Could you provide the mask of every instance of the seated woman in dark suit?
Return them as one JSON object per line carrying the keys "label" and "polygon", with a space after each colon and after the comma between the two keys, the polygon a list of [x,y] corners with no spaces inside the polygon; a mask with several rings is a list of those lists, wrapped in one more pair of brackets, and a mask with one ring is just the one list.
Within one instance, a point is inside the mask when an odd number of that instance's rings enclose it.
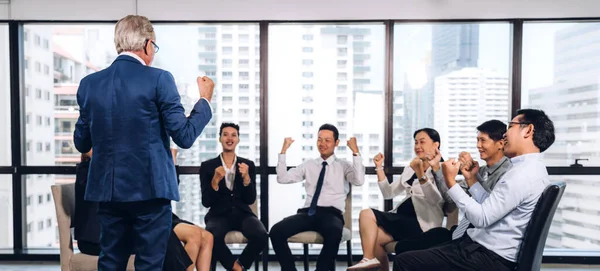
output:
{"label": "seated woman in dark suit", "polygon": [[[219,138],[223,151],[218,157],[202,163],[200,169],[202,204],[210,209],[205,217],[206,229],[214,235],[214,257],[228,270],[238,271],[250,268],[254,260],[267,245],[268,235],[264,226],[252,211],[250,207],[256,200],[256,170],[252,161],[236,156],[235,149],[239,141],[239,126],[232,123],[223,123],[220,128]],[[223,240],[225,236],[231,230],[240,231],[248,239],[248,243],[237,261]]]}
{"label": "seated woman in dark suit", "polygon": [[[191,223],[180,219],[173,213],[172,226],[173,230],[169,239],[163,267],[163,271],[193,271],[195,267],[199,271],[209,271],[212,251],[212,234]],[[88,153],[81,155],[81,162],[77,165],[76,172],[75,193],[76,205],[74,218],[71,226],[74,227],[75,239],[77,241],[79,250],[85,254],[98,256],[100,253],[99,236],[100,238],[100,226],[96,212],[98,207],[98,203],[84,200],[85,191],[87,182],[87,174],[92,154],[92,150]],[[180,243],[185,242],[185,247]]]}
{"label": "seated woman in dark suit", "polygon": [[[164,270],[176,270],[181,263],[185,263],[185,266],[189,266],[188,271],[193,271],[195,266],[197,271],[209,271],[210,267],[213,247],[213,234],[190,222],[181,219],[173,213],[172,216],[172,233],[167,248],[167,255],[165,258],[165,266]],[[173,253],[174,257],[169,257],[170,250],[182,250],[181,242],[185,243],[185,248],[184,253]],[[177,164],[177,149],[172,145],[171,150],[173,157],[174,163]],[[175,257],[180,258],[175,260]]]}

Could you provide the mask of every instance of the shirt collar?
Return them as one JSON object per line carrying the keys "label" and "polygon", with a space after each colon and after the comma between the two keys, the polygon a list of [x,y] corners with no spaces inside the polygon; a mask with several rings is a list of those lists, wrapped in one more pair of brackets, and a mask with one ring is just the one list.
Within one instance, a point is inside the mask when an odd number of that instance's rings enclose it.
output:
{"label": "shirt collar", "polygon": [[514,165],[528,161],[541,160],[539,161],[543,160],[543,154],[541,153],[527,153],[529,154],[525,154],[515,157],[511,158],[511,163]]}
{"label": "shirt collar", "polygon": [[119,54],[119,56],[124,55],[132,57],[139,61],[142,65],[146,66],[145,62],[137,55],[133,53],[129,52],[123,52]]}
{"label": "shirt collar", "polygon": [[488,172],[495,172],[495,170],[496,170],[505,163],[507,162],[508,158],[505,156],[504,156],[497,162],[493,165],[494,166],[488,167],[486,165]]}
{"label": "shirt collar", "polygon": [[336,159],[336,157],[334,153],[333,155],[332,155],[326,160],[325,160],[321,157],[320,157],[317,159],[320,165],[324,161],[326,161],[328,165],[332,165],[333,163]]}
{"label": "shirt collar", "polygon": [[227,170],[235,171],[234,170],[237,163],[237,156],[234,156],[234,160],[233,163],[230,168],[227,168],[226,165],[225,161],[224,161],[222,153],[219,156],[221,160],[223,168],[225,168]]}

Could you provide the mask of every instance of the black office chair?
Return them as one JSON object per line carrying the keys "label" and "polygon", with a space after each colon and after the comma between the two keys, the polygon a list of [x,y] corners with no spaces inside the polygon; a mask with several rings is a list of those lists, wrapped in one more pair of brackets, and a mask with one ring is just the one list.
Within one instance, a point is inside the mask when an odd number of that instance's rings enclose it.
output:
{"label": "black office chair", "polygon": [[565,182],[558,182],[552,184],[545,189],[540,198],[536,206],[525,232],[524,236],[517,259],[517,271],[527,271],[540,270],[542,261],[543,252],[551,223],[558,205],[563,194],[566,186]]}

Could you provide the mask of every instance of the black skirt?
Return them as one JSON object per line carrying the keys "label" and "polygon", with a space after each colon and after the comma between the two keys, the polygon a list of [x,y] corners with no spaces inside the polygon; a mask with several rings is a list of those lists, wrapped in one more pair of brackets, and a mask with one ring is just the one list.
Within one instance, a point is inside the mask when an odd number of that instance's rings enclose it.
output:
{"label": "black skirt", "polygon": [[174,227],[181,223],[192,225],[194,225],[194,224],[190,222],[179,218],[177,215],[173,214],[172,215],[172,229],[176,228]]}
{"label": "black skirt", "polygon": [[194,225],[193,223],[183,220],[174,214],[172,216],[172,229],[171,234],[168,241],[167,248],[167,254],[166,252],[163,268],[163,270],[168,271],[185,271],[193,263],[189,256],[185,250],[184,246],[179,239],[175,233],[174,229],[177,224],[183,223],[187,224]]}
{"label": "black skirt", "polygon": [[402,203],[397,209],[396,212],[384,212],[374,209],[372,209],[376,219],[377,225],[387,233],[391,235],[393,239],[397,241],[414,237],[422,233],[422,230],[418,221],[411,198],[409,198]]}

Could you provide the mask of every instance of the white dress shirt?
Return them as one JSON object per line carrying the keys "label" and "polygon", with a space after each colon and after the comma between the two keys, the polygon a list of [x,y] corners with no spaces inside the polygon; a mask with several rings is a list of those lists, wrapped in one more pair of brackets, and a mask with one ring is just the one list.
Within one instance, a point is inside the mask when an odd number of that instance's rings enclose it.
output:
{"label": "white dress shirt", "polygon": [[281,184],[297,183],[306,180],[305,190],[307,195],[304,206],[306,208],[310,206],[317,184],[322,167],[322,162],[326,160],[327,164],[322,188],[317,202],[317,206],[324,207],[334,207],[344,213],[345,207],[345,200],[349,191],[349,183],[359,186],[364,184],[365,168],[362,164],[362,160],[360,156],[354,156],[352,163],[341,159],[337,159],[335,155],[330,156],[327,160],[322,159],[321,157],[307,161],[294,168],[287,170],[286,159],[286,154],[279,154],[279,160],[276,168],[277,176],[277,182]]}
{"label": "white dress shirt", "polygon": [[227,167],[222,155],[223,154],[219,155],[219,156],[221,160],[223,168],[225,169],[225,182],[226,186],[229,190],[233,190],[234,181],[235,181],[236,172],[237,156],[234,157],[234,160],[230,168]]}
{"label": "white dress shirt", "polygon": [[472,195],[471,199],[458,184],[449,189],[448,193],[466,217],[476,227],[468,230],[467,234],[476,242],[511,262],[516,262],[516,257],[523,238],[524,231],[528,224],[535,207],[541,194],[550,183],[546,168],[542,160],[544,156],[538,152],[511,158],[512,165],[509,169],[500,179],[492,191],[488,193],[480,183],[475,184],[468,190]]}

